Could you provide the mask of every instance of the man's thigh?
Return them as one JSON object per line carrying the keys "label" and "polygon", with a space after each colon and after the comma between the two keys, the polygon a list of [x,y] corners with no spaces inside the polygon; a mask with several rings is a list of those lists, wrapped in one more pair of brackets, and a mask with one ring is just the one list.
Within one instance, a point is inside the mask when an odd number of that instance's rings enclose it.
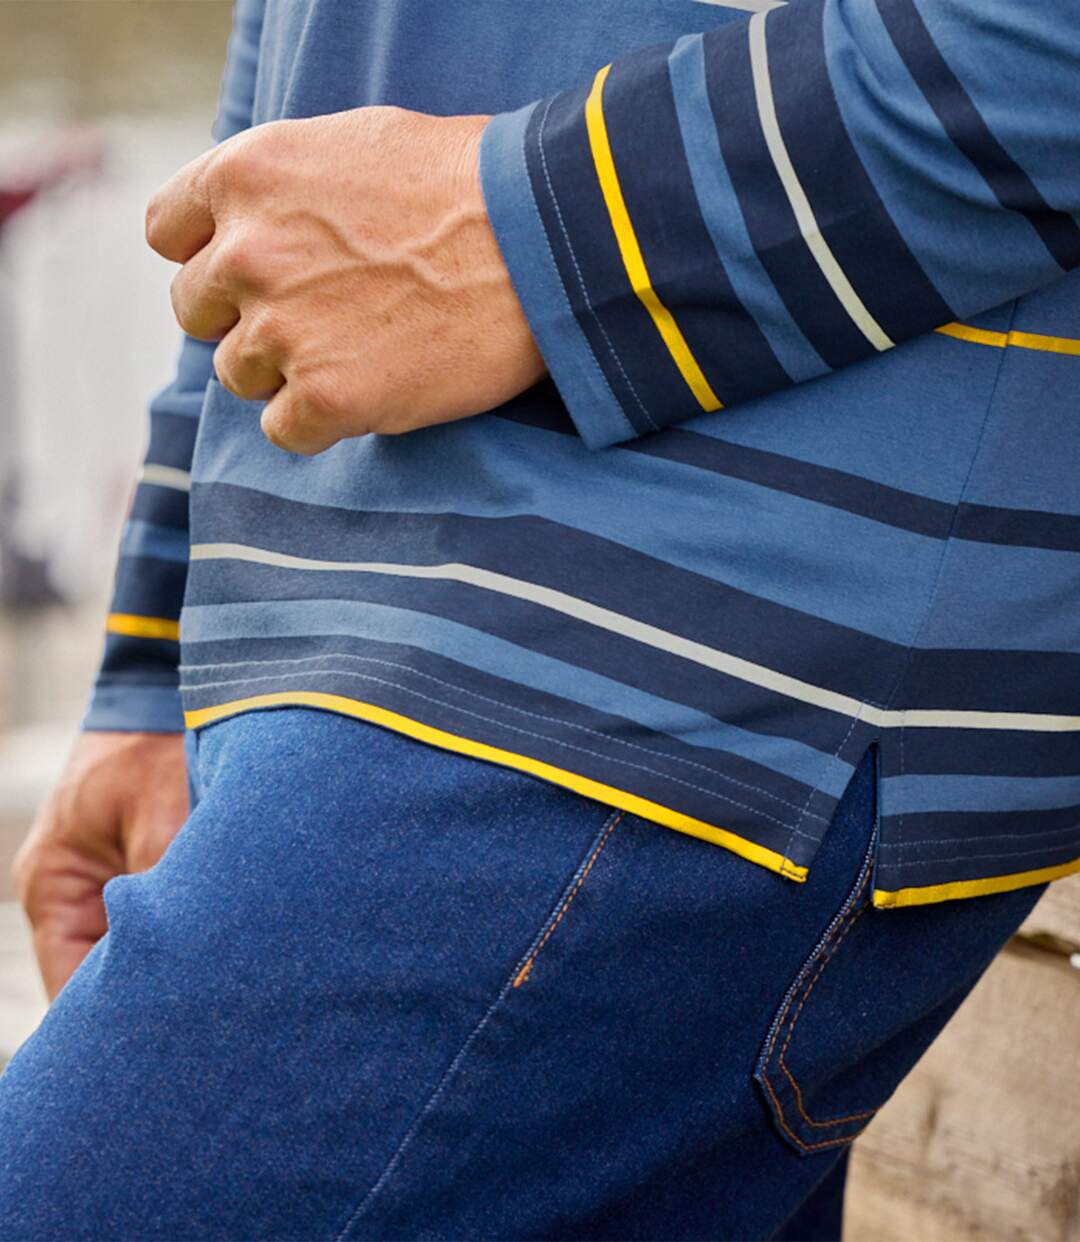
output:
{"label": "man's thigh", "polygon": [[0,1238],[768,1237],[799,1207],[914,1061],[1033,901],[1037,891],[915,911],[875,912],[865,904],[874,825],[871,769],[861,770],[806,884],[797,887],[724,851],[518,773],[450,754],[375,727],[315,712],[292,710],[238,717],[201,733],[195,775],[202,797],[182,832],[155,870],[108,885],[109,930],[0,1081]]}

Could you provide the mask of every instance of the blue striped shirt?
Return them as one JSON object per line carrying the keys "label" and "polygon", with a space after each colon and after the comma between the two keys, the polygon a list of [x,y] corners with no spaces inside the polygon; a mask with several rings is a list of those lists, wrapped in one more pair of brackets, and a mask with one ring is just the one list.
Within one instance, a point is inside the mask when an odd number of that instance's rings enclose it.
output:
{"label": "blue striped shirt", "polygon": [[1002,891],[1080,870],[1080,273],[1080,28],[1055,0],[793,0],[789,5],[681,0],[467,0],[239,0],[215,133],[221,139],[250,124],[385,102],[436,113],[492,113],[480,150],[488,214],[551,377],[498,410],[399,436],[363,436],[310,459],[286,455],[261,437],[258,404],[239,401],[212,378],[212,346],[185,340],[175,380],[151,403],[151,441],[123,541],[104,659],[86,727],[177,729],[203,727],[237,712],[292,704],[336,711],[544,778],[736,852],[794,881],[804,880],[857,761],[877,747],[881,821],[873,900],[883,908]]}

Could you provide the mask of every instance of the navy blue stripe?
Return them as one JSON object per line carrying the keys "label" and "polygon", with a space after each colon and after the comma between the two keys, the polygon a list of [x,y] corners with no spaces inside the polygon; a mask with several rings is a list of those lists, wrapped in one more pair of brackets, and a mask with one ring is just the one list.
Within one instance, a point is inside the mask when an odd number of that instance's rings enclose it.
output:
{"label": "navy blue stripe", "polygon": [[823,22],[815,15],[773,13],[768,22],[768,54],[777,117],[793,166],[812,207],[817,223],[837,260],[869,312],[893,340],[906,340],[955,317],[953,312],[926,275],[894,223],[863,166],[841,116],[827,66]]}
{"label": "navy blue stripe", "polygon": [[178,617],[187,571],[186,564],[145,557],[122,559],[110,610],[117,613],[170,618]]}
{"label": "navy blue stripe", "polygon": [[1051,208],[1022,167],[1012,158],[991,131],[972,100],[937,47],[913,0],[877,0],[878,8],[896,49],[954,145],[971,161],[1003,207],[1021,214],[1029,221],[1058,265],[1066,272],[1080,264],[1080,228],[1069,215]]}
{"label": "navy blue stripe", "polygon": [[[791,381],[756,322],[737,297],[702,218],[681,137],[668,68],[668,46],[646,48],[615,63],[605,82],[603,98],[608,135],[624,198],[654,291],[674,316],[691,351],[716,394],[726,404],[790,386]],[[652,178],[638,173],[654,166],[658,152],[663,152],[664,194],[656,194]],[[664,422],[674,421],[664,409]]]}
{"label": "navy blue stripe", "polygon": [[[525,135],[526,160],[541,217],[574,314],[612,389],[638,434],[656,429],[652,411],[662,411],[664,419],[679,420],[701,412],[646,311],[631,288],[602,195],[591,153],[584,117],[587,88],[555,97],[545,120],[545,104],[535,109]],[[568,249],[567,234],[576,241],[573,253]],[[543,127],[543,152],[538,144],[541,123]],[[588,292],[588,302],[582,290],[582,281]]]}
{"label": "navy blue stripe", "polygon": [[618,446],[621,450],[637,452],[735,478],[824,504],[914,533],[944,540],[952,525],[954,505],[906,492],[861,476],[679,428],[670,428],[662,435]]}
{"label": "navy blue stripe", "polygon": [[544,390],[551,381],[545,380],[534,389],[489,412],[489,416],[497,417],[523,425],[536,427],[566,435],[576,436],[578,432],[561,398],[552,397]]}
{"label": "navy blue stripe", "polygon": [[150,440],[145,459],[147,463],[169,466],[186,471],[190,469],[195,439],[198,429],[198,420],[188,416],[159,412],[153,414],[150,420]]}
{"label": "navy blue stripe", "polygon": [[[292,689],[351,695],[460,736],[482,739],[485,743],[537,759],[679,809],[706,822],[724,827],[779,852],[791,838],[791,827],[765,808],[773,805],[759,795],[729,782],[744,767],[730,755],[700,748],[648,731],[635,722],[589,709],[565,699],[497,678],[441,656],[411,647],[367,640],[358,653],[385,662],[354,678],[347,689],[340,674],[319,674],[282,664],[268,666],[266,672],[283,679],[264,683],[249,681],[204,690],[185,684],[184,709],[193,710],[249,695]],[[293,658],[314,653],[314,640],[184,645],[185,664],[208,660]],[[715,772],[715,790],[710,787],[710,773],[690,768],[692,785],[671,778],[680,775],[680,760],[689,758]],[[645,772],[640,765],[648,760],[616,742],[619,738],[646,746],[658,756]],[[809,858],[815,839],[809,831],[806,838],[796,837],[791,856]],[[220,669],[220,678],[230,680],[246,671]],[[331,640],[338,650],[342,639]]]}
{"label": "navy blue stripe", "polygon": [[1080,736],[1076,732],[1060,733],[973,729],[909,728],[904,730],[902,749],[898,729],[886,733],[881,752],[883,776],[910,775],[951,775],[955,774],[1028,777],[1076,775]]}
{"label": "navy blue stripe", "polygon": [[1080,552],[1080,516],[962,503],[959,510],[955,534],[959,538],[976,542],[1074,552]]}
{"label": "navy blue stripe", "polygon": [[[641,453],[738,479],[841,509],[894,527],[935,538],[954,537],[974,542],[1080,553],[1080,517],[1075,515],[962,503],[958,507],[850,473],[678,427],[669,427],[660,435],[612,446],[615,450]],[[538,388],[491,413],[500,418],[562,434],[573,435],[577,433],[564,407]]]}
{"label": "navy blue stripe", "polygon": [[[1041,865],[1032,850],[1062,862],[1080,853],[1080,805],[1061,808],[1002,812],[909,812],[903,815],[903,860],[905,865],[940,861],[952,855],[963,855],[974,864],[980,857],[991,853],[1002,856],[995,859],[989,873],[1033,868]],[[884,816],[883,823],[899,823],[900,816]],[[1008,865],[1010,855],[1018,856],[1012,865]],[[894,833],[898,846],[901,838]]]}
{"label": "navy blue stripe", "polygon": [[503,405],[491,411],[487,415],[572,436],[578,436],[576,427],[552,380],[545,379]]}
{"label": "navy blue stripe", "polygon": [[903,647],[772,602],[580,530],[531,515],[494,519],[451,514],[373,513],[288,501],[228,484],[196,484],[199,522],[215,541],[247,543],[314,559],[394,561],[417,564],[461,561],[547,586],[700,642],[712,642],[721,650],[861,699],[871,700],[900,673],[907,655]]}
{"label": "navy blue stripe", "polygon": [[[1080,715],[1080,653],[1004,650],[923,649],[917,652],[897,699],[904,708],[925,709],[985,710],[1046,714]],[[1075,745],[1080,750],[1079,736]]]}
{"label": "navy blue stripe", "polygon": [[177,645],[175,641],[139,638],[109,633],[105,636],[104,654],[100,671],[113,679],[124,679],[134,682],[144,682],[151,681],[175,686],[178,682],[177,665]]}
{"label": "navy blue stripe", "polygon": [[189,492],[145,482],[140,482],[133,496],[130,516],[160,525],[187,530],[189,523]]}
{"label": "navy blue stripe", "polygon": [[[739,22],[704,35],[707,87],[722,151],[757,255],[800,329],[830,367],[839,368],[877,353],[843,308],[806,245],[770,155],[757,112],[746,27]],[[797,22],[796,38],[817,39],[822,18],[822,0],[804,0],[770,14],[769,30],[771,36],[774,21]]]}

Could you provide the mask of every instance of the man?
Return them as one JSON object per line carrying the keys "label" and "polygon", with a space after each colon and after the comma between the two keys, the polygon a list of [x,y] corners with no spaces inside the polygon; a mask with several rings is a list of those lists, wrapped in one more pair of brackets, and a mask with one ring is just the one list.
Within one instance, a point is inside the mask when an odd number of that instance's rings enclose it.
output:
{"label": "man", "polygon": [[[150,204],[148,240],[179,268],[172,295],[186,340],[175,382],[154,401],[151,444],[126,531],[102,676],[67,774],[22,851],[19,876],[55,1005],[0,1084],[3,1238],[836,1238],[846,1152],[1050,881],[1080,867],[1080,507],[1077,495],[1080,280],[1080,32],[1052,0],[826,0],[553,4],[240,0],[223,93],[218,147],[180,172]],[[185,813],[178,661],[194,810],[156,867]]]}

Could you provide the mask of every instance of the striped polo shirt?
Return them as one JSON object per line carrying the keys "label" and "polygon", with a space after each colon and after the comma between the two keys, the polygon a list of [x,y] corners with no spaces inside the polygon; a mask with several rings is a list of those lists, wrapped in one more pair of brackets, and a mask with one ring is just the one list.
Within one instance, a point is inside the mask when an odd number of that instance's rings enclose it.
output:
{"label": "striped polo shirt", "polygon": [[386,102],[431,113],[492,113],[481,143],[481,180],[493,227],[551,377],[497,410],[402,435],[357,437],[309,460],[277,450],[259,432],[259,404],[239,401],[212,377],[212,345],[185,340],[175,380],[152,401],[150,445],[125,530],[102,668],[85,727],[103,729],[199,729],[240,712],[287,706],[331,710],[536,776],[732,851],[795,882],[804,881],[857,761],[876,748],[880,815],[873,903],[887,908],[1004,891],[1080,870],[1080,338],[1080,190],[1080,29],[1054,0],[581,0],[239,0],[216,136],[256,123]]}

